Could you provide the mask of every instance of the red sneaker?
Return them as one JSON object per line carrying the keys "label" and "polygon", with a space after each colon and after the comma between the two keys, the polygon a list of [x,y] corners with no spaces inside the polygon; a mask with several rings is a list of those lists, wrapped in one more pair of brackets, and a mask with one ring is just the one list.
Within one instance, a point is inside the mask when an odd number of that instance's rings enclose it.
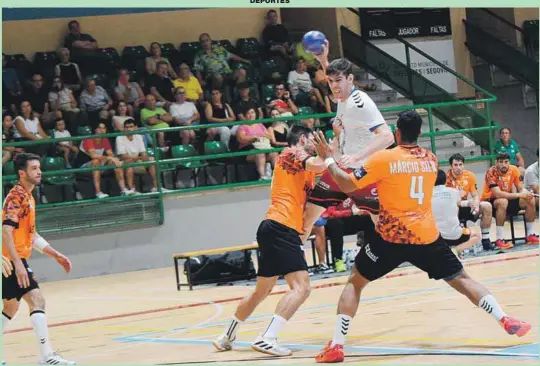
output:
{"label": "red sneaker", "polygon": [[344,352],[343,345],[335,345],[331,348],[331,340],[321,352],[317,355],[315,359],[317,363],[336,363],[344,361]]}
{"label": "red sneaker", "polygon": [[500,321],[501,326],[503,327],[508,334],[513,335],[515,334],[519,337],[521,337],[528,333],[531,328],[530,324],[508,316],[504,316]]}
{"label": "red sneaker", "polygon": [[507,242],[503,240],[499,239],[495,241],[496,247],[503,250],[505,249],[509,249],[513,247],[514,245],[513,246],[512,242]]}
{"label": "red sneaker", "polygon": [[527,238],[526,244],[534,245],[538,245],[539,243],[539,237],[538,235],[530,234],[532,235],[528,235]]}

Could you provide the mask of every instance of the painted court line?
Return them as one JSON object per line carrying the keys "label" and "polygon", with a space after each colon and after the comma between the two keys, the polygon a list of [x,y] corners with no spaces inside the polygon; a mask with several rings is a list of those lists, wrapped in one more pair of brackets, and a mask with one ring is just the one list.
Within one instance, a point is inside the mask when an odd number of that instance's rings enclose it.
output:
{"label": "painted court line", "polygon": [[[48,324],[49,328],[101,321],[129,317],[151,314],[156,313],[183,309],[231,302],[237,301],[241,300],[244,296],[228,298],[209,301],[205,301],[153,309],[102,316],[91,318],[72,320]],[[491,260],[485,260],[468,263],[463,263],[465,267],[494,263],[512,260],[524,259],[539,256],[539,253],[532,253],[519,256],[504,258],[499,258]],[[387,279],[423,273],[419,271],[407,271],[386,275],[381,279]],[[335,282],[319,285],[312,286],[312,289],[321,289],[344,285],[347,282],[344,281],[340,282]],[[25,327],[9,330],[7,330],[4,334],[14,333],[28,331],[32,330],[32,327]],[[287,290],[271,292],[270,296],[274,295],[285,294]]]}

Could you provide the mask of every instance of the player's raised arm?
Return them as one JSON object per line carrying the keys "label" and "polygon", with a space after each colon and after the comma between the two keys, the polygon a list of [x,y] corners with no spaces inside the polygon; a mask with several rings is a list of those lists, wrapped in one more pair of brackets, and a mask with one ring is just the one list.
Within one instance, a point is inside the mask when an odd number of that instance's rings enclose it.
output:
{"label": "player's raised arm", "polygon": [[387,148],[392,145],[395,141],[394,136],[388,124],[384,123],[377,126],[372,129],[372,133],[376,136],[364,149],[356,154],[351,156],[343,156],[343,158],[339,160],[339,165],[344,166],[353,165],[355,162],[364,160],[374,154],[375,152],[383,150]]}
{"label": "player's raised arm", "polygon": [[313,55],[315,58],[320,64],[323,70],[325,75],[326,75],[326,70],[329,64],[328,58],[329,52],[329,41],[325,39],[325,43],[322,47],[323,52],[320,55],[314,54]]}

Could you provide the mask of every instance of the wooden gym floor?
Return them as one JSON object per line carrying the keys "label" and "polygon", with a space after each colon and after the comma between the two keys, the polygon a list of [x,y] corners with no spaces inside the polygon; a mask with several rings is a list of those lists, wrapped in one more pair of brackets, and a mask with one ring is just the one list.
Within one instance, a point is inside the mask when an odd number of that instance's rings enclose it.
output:
{"label": "wooden gym floor", "polygon": [[[195,364],[242,362],[276,364],[285,363],[314,363],[314,357],[332,336],[337,302],[347,275],[312,281],[314,289],[310,297],[281,332],[280,341],[295,350],[294,356],[284,359],[272,358],[251,350],[248,345],[267,325],[281,296],[280,292],[287,288],[281,283],[239,331],[235,351],[217,353],[209,342],[221,333],[233,312],[238,301],[252,289],[253,282],[220,287],[208,286],[195,287],[193,291],[176,291],[173,266],[168,268],[41,284],[46,300],[52,345],[60,354],[81,364]],[[398,269],[385,278],[370,284],[364,291],[359,309],[346,340],[346,363],[478,363],[538,364],[539,284],[538,246],[508,253],[468,259],[464,261],[468,273],[488,287],[508,314],[530,322],[533,327],[529,334],[522,338],[507,335],[491,316],[479,309],[444,283],[429,280],[426,275],[411,267]],[[3,358],[9,364],[30,364],[38,361],[38,346],[30,326],[26,304],[22,304],[18,315],[10,324],[3,338]]]}

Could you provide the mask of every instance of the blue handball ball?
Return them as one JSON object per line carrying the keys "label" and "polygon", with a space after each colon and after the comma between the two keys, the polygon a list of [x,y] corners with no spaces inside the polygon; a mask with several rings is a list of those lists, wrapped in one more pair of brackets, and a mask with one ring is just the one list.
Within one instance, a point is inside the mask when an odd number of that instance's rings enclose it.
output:
{"label": "blue handball ball", "polygon": [[309,32],[304,35],[302,41],[302,45],[305,51],[315,55],[320,55],[323,51],[323,45],[325,44],[326,38],[322,32],[313,30]]}

